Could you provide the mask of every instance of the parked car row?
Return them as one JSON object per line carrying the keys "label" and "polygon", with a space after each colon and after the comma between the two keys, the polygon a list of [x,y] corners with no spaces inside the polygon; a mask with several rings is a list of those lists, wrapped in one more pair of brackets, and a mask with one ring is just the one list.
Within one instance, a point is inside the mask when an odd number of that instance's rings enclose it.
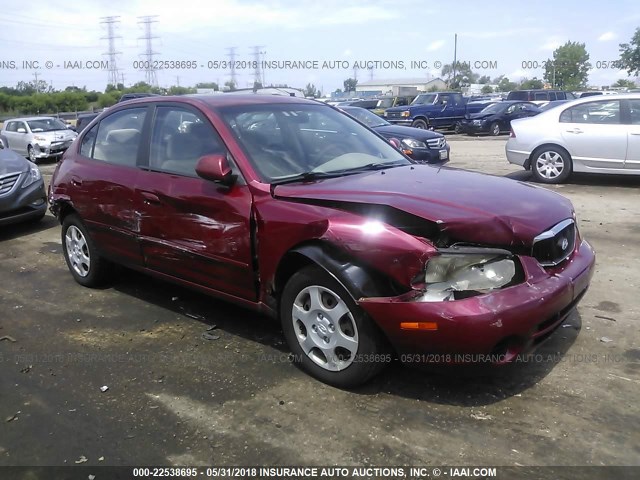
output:
{"label": "parked car row", "polygon": [[[185,285],[279,318],[294,359],[308,373],[330,384],[346,388],[364,382],[381,370],[394,355],[405,361],[430,355],[489,354],[495,364],[506,363],[534,348],[557,329],[586,292],[594,268],[595,254],[579,233],[572,204],[562,196],[512,180],[424,164],[408,158],[388,143],[390,124],[364,126],[372,119],[353,107],[344,107],[347,113],[322,103],[291,97],[220,95],[147,98],[116,105],[92,121],[79,135],[56,168],[49,189],[50,209],[60,221],[63,253],[71,275],[80,284],[91,288],[106,282],[116,263]],[[408,137],[424,143],[445,138],[426,130],[422,139],[411,129]],[[406,131],[394,130],[391,134],[400,139]],[[413,151],[423,147],[402,142]],[[438,159],[447,147],[438,146]]]}

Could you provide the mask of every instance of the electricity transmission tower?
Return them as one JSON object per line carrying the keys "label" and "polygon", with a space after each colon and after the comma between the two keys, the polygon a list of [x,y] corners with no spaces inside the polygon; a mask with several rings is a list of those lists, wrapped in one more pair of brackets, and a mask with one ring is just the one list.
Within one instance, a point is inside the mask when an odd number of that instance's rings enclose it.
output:
{"label": "electricity transmission tower", "polygon": [[229,57],[230,69],[230,80],[233,84],[234,88],[237,88],[238,84],[237,85],[237,80],[235,68],[235,60],[236,54],[235,52],[237,47],[229,47],[226,49],[230,52],[226,55]]}
{"label": "electricity transmission tower", "polygon": [[158,22],[157,15],[152,16],[145,16],[137,17],[141,20],[137,23],[143,25],[145,35],[138,38],[144,40],[145,40],[145,51],[142,55],[144,59],[145,82],[154,87],[158,87],[158,81],[155,67],[153,57],[159,53],[153,50],[153,40],[160,37],[152,35],[152,24]]}
{"label": "electricity transmission tower", "polygon": [[264,85],[265,80],[264,79],[264,71],[261,67],[261,55],[265,55],[266,51],[260,51],[265,46],[253,46],[253,54],[255,63],[254,74],[254,86],[258,84]]}
{"label": "electricity transmission tower", "polygon": [[116,51],[115,44],[115,39],[121,37],[115,35],[115,27],[120,21],[120,16],[109,16],[105,17],[101,17],[101,21],[100,23],[107,26],[107,37],[101,37],[101,39],[108,40],[108,51],[102,54],[108,56],[109,62],[108,75],[108,79],[107,83],[117,87],[118,80],[118,70],[116,62],[116,56],[122,52]]}

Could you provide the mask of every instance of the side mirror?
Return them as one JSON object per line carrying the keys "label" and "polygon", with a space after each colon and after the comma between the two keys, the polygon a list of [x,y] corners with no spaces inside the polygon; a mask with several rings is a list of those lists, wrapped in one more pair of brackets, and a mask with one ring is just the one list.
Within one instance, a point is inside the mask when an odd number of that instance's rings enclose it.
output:
{"label": "side mirror", "polygon": [[236,178],[233,174],[227,158],[225,154],[212,154],[201,157],[196,166],[196,172],[201,178],[220,183],[227,186],[231,186],[235,182]]}
{"label": "side mirror", "polygon": [[26,129],[22,127],[20,127],[17,129],[17,133],[26,133]]}

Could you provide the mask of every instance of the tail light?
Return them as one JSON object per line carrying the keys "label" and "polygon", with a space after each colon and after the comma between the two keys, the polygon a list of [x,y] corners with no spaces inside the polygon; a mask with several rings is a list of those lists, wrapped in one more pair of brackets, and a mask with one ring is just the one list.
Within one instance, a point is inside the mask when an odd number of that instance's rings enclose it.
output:
{"label": "tail light", "polygon": [[515,138],[516,136],[515,131],[514,133],[513,127],[510,127],[510,136],[511,138]]}

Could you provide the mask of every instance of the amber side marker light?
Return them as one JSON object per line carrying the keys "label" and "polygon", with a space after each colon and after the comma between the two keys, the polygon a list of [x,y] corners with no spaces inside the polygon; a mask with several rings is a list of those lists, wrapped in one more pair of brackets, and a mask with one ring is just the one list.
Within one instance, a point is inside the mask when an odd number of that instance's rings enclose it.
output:
{"label": "amber side marker light", "polygon": [[434,331],[438,330],[437,322],[401,322],[400,328],[406,330],[425,330]]}

